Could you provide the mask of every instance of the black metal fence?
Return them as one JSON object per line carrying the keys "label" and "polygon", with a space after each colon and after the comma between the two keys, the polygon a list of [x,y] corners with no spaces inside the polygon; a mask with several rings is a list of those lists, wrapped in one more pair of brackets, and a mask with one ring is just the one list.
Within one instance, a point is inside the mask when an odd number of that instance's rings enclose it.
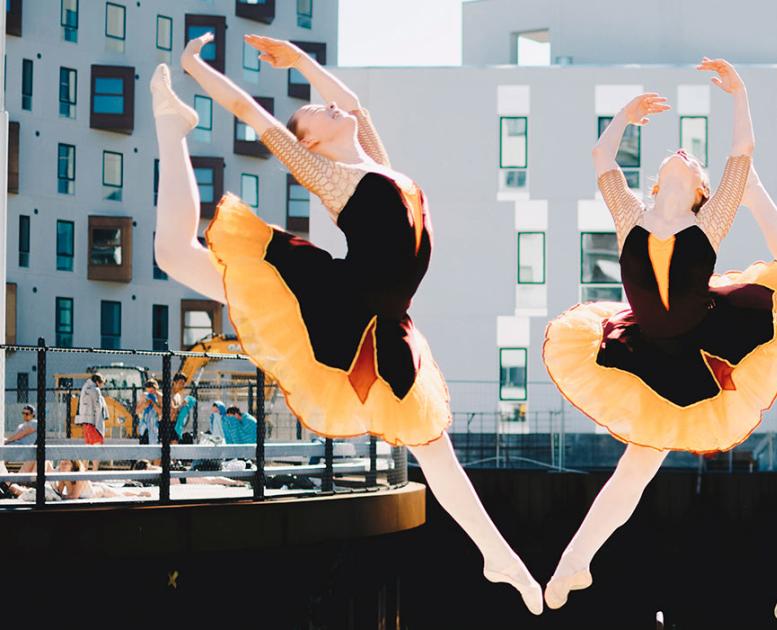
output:
{"label": "black metal fence", "polygon": [[[7,382],[16,377],[16,387],[5,387],[5,446],[0,446],[0,507],[42,506],[71,497],[168,502],[192,500],[263,500],[278,496],[357,492],[407,484],[407,457],[404,448],[396,448],[369,436],[346,440],[323,439],[306,430],[289,411],[276,384],[238,354],[47,347],[41,338],[37,346],[5,345]],[[82,384],[98,371],[105,380],[101,388],[107,416],[103,444],[83,444],[85,429],[77,415]],[[186,402],[173,418],[173,377],[181,368],[190,376],[178,400],[188,391]],[[24,436],[24,421],[15,427],[14,415],[34,404],[37,426],[34,435]],[[159,384],[161,414],[147,411],[155,389],[143,386],[152,377]],[[189,360],[217,367],[209,372],[202,366],[194,373],[186,367]],[[225,435],[226,425],[242,427],[239,437]]]}

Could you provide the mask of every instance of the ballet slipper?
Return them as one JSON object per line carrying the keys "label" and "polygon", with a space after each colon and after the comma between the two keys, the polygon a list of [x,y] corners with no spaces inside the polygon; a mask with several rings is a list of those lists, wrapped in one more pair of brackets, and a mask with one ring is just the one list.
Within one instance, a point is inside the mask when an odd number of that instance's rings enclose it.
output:
{"label": "ballet slipper", "polygon": [[525,567],[520,567],[517,571],[515,565],[499,571],[489,567],[487,563],[484,567],[483,573],[487,580],[494,583],[505,583],[514,587],[520,594],[526,606],[531,613],[535,615],[540,615],[543,610],[543,599],[541,586],[528,573]]}
{"label": "ballet slipper", "polygon": [[580,590],[590,587],[593,581],[589,568],[587,567],[571,574],[559,576],[554,575],[548,583],[546,587],[544,596],[545,602],[550,609],[557,609],[562,607],[567,601],[569,592],[573,590]]}
{"label": "ballet slipper", "polygon": [[150,83],[150,90],[152,94],[152,106],[155,119],[168,115],[173,115],[184,121],[187,126],[187,132],[196,126],[199,121],[196,111],[184,103],[175,93],[172,88],[169,67],[163,63],[158,65],[153,74]]}

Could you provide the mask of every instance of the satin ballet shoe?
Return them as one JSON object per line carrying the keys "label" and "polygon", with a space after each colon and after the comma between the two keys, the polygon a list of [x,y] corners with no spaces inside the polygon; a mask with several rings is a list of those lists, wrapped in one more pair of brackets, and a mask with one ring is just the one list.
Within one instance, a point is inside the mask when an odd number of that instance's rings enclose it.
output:
{"label": "satin ballet shoe", "polygon": [[483,571],[484,576],[492,583],[505,583],[514,587],[520,594],[526,606],[531,613],[535,615],[540,615],[543,610],[543,599],[541,586],[529,575],[529,583],[523,576],[528,574],[527,570],[519,571],[519,575],[514,575],[508,571],[508,572],[494,570],[486,566]]}
{"label": "satin ballet shoe", "polygon": [[573,590],[581,590],[587,588],[593,584],[592,576],[588,567],[570,575],[556,577],[555,575],[551,578],[546,587],[544,595],[545,602],[550,609],[557,609],[562,607],[567,601],[569,592]]}
{"label": "satin ballet shoe", "polygon": [[167,115],[176,115],[185,122],[189,130],[195,127],[199,121],[196,111],[184,103],[175,93],[172,88],[169,67],[163,63],[158,65],[153,74],[150,83],[150,90],[152,94],[153,112],[156,118]]}

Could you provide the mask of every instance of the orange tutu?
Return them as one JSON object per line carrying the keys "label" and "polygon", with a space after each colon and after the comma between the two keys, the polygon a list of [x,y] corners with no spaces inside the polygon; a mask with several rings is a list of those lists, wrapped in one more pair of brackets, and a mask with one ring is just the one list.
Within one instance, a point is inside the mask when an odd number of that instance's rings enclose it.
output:
{"label": "orange tutu", "polygon": [[[363,332],[360,348],[349,371],[326,365],[316,360],[298,301],[275,267],[265,260],[265,254],[276,230],[259,218],[236,196],[227,193],[220,201],[206,232],[207,243],[223,274],[229,317],[243,349],[253,363],[277,381],[291,410],[308,429],[326,437],[345,438],[371,433],[394,445],[422,445],[438,438],[451,422],[448,389],[425,338],[413,327],[412,332],[421,360],[412,389],[400,400],[377,371],[374,317]],[[362,403],[349,377],[369,334],[373,336],[371,345],[376,377]]]}
{"label": "orange tutu", "polygon": [[[621,441],[663,450],[678,450],[702,453],[728,450],[745,440],[760,423],[762,413],[772,405],[777,395],[777,336],[757,346],[734,367],[733,372],[737,386],[734,390],[722,389],[717,395],[686,406],[680,406],[661,396],[631,372],[597,364],[597,357],[603,338],[603,321],[626,308],[628,304],[609,302],[595,302],[575,305],[550,322],[546,328],[543,349],[543,360],[552,379],[569,402]],[[774,290],[772,308],[774,329],[777,330],[777,261],[769,263],[757,262],[741,272],[734,271],[712,276],[709,283],[711,287],[722,287],[735,284],[759,284]]]}

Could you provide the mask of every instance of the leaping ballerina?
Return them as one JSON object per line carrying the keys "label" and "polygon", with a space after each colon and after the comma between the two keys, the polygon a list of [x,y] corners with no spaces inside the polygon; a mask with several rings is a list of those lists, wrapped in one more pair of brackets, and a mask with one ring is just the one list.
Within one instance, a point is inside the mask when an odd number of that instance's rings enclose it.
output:
{"label": "leaping ballerina", "polygon": [[[619,249],[622,280],[628,304],[604,302],[577,305],[548,324],[543,354],[548,371],[566,399],[628,446],[610,479],[606,482],[565,551],[544,593],[549,608],[560,608],[566,601],[570,590],[586,588],[592,581],[589,565],[601,545],[632,515],[644,489],[660,467],[669,449],[702,453],[728,450],[745,440],[760,422],[762,411],[770,407],[777,393],[777,342],[775,338],[777,263],[756,262],[744,271],[713,275],[718,248],[733,222],[747,182],[754,142],[746,87],[732,65],[721,59],[704,58],[697,69],[716,73],[711,82],[732,96],[734,107],[733,143],[718,190],[710,197],[708,180],[699,162],[681,150],[662,161],[653,191],[654,202],[649,209],[631,192],[614,158],[627,124],[646,125],[649,116],[668,110],[667,100],[652,92],[635,98],[616,115],[592,151],[600,191],[613,216]],[[764,210],[761,223],[774,252],[777,248],[777,223]],[[753,198],[763,206],[765,192],[753,185]]]}
{"label": "leaping ballerina", "polygon": [[446,429],[451,420],[447,387],[424,338],[406,313],[428,266],[432,249],[432,227],[424,193],[410,178],[393,169],[373,124],[354,93],[292,43],[251,35],[245,38],[273,68],[297,68],[329,104],[302,106],[284,127],[234,83],[202,61],[199,50],[213,38],[209,33],[187,43],[181,64],[212,98],[255,130],[263,142],[305,188],[317,195],[347,239],[348,254],[340,260],[299,237],[264,222],[233,194],[224,195],[206,232],[207,248],[198,243],[199,195],[185,139],[197,122],[197,114],[173,93],[168,66],[160,65],[150,82],[160,155],[157,223],[155,245],[157,262],[172,278],[228,306],[229,315],[244,350],[254,363],[278,380],[290,408],[305,426],[321,435],[340,438],[371,433],[395,445],[406,445],[418,461],[434,496],[470,537],[483,555],[485,577],[494,582],[507,582],[519,591],[532,614],[542,612],[542,589],[491,522],[453,451]]}

